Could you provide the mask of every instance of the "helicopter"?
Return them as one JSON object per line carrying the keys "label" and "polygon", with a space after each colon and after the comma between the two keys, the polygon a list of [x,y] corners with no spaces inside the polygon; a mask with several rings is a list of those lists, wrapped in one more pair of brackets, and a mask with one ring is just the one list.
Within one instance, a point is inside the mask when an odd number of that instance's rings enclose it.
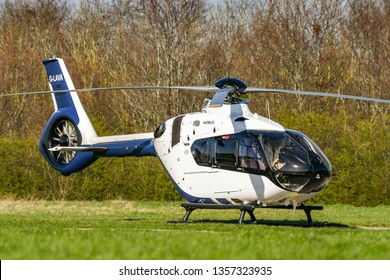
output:
{"label": "helicopter", "polygon": [[[304,203],[319,193],[326,187],[332,175],[332,166],[329,160],[319,147],[307,136],[300,132],[286,128],[274,121],[251,112],[247,101],[239,97],[244,94],[270,92],[344,98],[378,102],[390,103],[390,100],[330,93],[298,91],[247,87],[246,83],[236,78],[221,78],[212,86],[152,86],[81,89],[76,90],[65,64],[61,58],[54,57],[43,61],[47,74],[50,91],[18,93],[22,94],[52,94],[55,111],[45,126],[39,142],[40,152],[53,168],[66,176],[84,169],[101,157],[157,157],[177,190],[187,202],[180,205],[187,210],[181,222],[187,222],[190,215],[195,209],[239,209],[241,212],[238,223],[243,223],[245,214],[249,213],[253,223],[257,222],[254,212],[255,208],[272,208],[303,209],[306,213],[308,224],[312,225],[311,210],[323,210],[322,206],[305,205]],[[176,116],[161,123],[154,132],[135,134],[107,136],[98,136],[78,96],[81,91],[120,90],[146,90],[171,89],[209,92],[214,94],[212,98],[206,98],[200,111]]]}

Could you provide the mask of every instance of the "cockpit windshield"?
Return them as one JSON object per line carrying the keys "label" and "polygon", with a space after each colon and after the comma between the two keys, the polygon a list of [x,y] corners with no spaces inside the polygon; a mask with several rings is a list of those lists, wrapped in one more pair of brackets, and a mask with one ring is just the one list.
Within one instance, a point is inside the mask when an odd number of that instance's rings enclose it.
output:
{"label": "cockpit windshield", "polygon": [[287,172],[291,174],[304,174],[309,170],[311,166],[311,162],[308,150],[304,148],[301,144],[287,133],[283,131],[269,131],[261,132],[256,132],[258,138],[260,142],[263,146],[269,163],[270,168],[274,171],[278,171]]}
{"label": "cockpit windshield", "polygon": [[279,184],[284,188],[292,191],[301,192],[306,192],[317,191],[325,186],[329,180],[331,172],[331,164],[325,155],[315,143],[302,133],[292,130],[284,131],[258,131],[254,132],[263,147],[271,169],[274,173],[274,177]]}
{"label": "cockpit windshield", "polygon": [[309,151],[314,155],[315,155],[316,159],[326,166],[327,170],[331,171],[331,163],[319,147],[309,138],[305,135],[300,132],[293,130],[286,130],[288,134],[295,138],[296,139]]}

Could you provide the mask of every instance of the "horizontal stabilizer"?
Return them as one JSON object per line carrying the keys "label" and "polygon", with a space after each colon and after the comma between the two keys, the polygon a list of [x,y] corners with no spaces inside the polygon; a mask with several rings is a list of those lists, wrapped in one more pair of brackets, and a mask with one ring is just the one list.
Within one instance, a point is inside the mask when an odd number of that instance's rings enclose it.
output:
{"label": "horizontal stabilizer", "polygon": [[75,147],[69,146],[57,146],[55,147],[47,149],[52,152],[75,151],[73,152],[91,152],[89,151],[98,152],[104,152],[108,150],[108,148],[106,147],[101,147],[83,146],[73,146]]}

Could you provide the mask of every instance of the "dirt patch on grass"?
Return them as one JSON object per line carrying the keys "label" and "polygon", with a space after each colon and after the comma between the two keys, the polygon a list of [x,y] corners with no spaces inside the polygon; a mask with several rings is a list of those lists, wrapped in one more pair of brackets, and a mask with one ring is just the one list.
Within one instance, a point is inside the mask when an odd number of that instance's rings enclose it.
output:
{"label": "dirt patch on grass", "polygon": [[356,228],[367,230],[390,230],[390,227],[376,226],[359,226]]}
{"label": "dirt patch on grass", "polygon": [[90,213],[101,214],[108,214],[119,211],[128,211],[134,209],[133,203],[128,201],[105,201],[101,202],[91,201],[43,201],[39,200],[35,201],[23,200],[0,200],[0,213],[24,213],[22,212],[30,213],[71,213],[86,214]]}

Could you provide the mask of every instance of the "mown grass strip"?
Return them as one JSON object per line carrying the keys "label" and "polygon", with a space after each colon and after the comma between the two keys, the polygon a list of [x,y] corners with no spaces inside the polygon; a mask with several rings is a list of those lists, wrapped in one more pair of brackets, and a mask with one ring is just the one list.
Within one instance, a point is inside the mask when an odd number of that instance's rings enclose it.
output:
{"label": "mown grass strip", "polygon": [[390,259],[390,206],[380,206],[371,208],[342,205],[326,206],[323,211],[313,211],[314,222],[318,225],[327,221],[327,226],[306,227],[306,218],[302,210],[292,215],[290,210],[269,210],[257,209],[255,212],[260,224],[236,224],[240,212],[235,210],[219,211],[197,210],[192,214],[188,223],[171,223],[167,221],[180,221],[184,213],[179,202],[143,202],[115,201],[95,202],[63,201],[59,202],[47,201],[0,201],[0,259],[7,259]]}

